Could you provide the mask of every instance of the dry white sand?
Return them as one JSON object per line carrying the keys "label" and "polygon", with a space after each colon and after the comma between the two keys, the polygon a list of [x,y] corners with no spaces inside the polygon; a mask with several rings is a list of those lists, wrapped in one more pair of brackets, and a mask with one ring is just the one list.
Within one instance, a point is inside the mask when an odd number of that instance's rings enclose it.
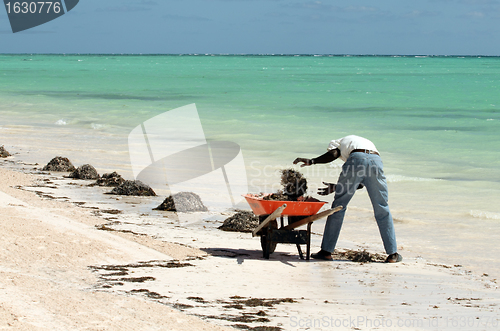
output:
{"label": "dry white sand", "polygon": [[93,225],[102,220],[87,215],[71,204],[40,199],[35,194],[11,188],[17,185],[28,184],[34,177],[0,169],[0,213],[1,217],[0,236],[0,329],[25,330],[222,330],[225,329],[203,321],[193,316],[189,316],[169,307],[136,295],[118,295],[96,289],[98,277],[88,266],[104,264],[125,264],[153,260],[172,260],[172,256],[182,257],[199,253],[194,250],[174,245],[160,245],[154,249],[104,231],[97,231]]}
{"label": "dry white sand", "polygon": [[[30,186],[39,177],[0,169],[1,260],[0,265],[0,329],[29,330],[217,330],[236,325],[246,328],[265,326],[269,330],[370,330],[374,329],[421,330],[499,330],[500,297],[496,281],[487,276],[470,272],[459,266],[438,265],[404,251],[405,261],[400,264],[300,261],[294,246],[279,244],[270,260],[262,259],[259,240],[246,233],[227,233],[216,229],[220,224],[221,215],[191,214],[192,222],[180,224],[168,214],[164,217],[131,214],[117,215],[112,221],[93,215],[91,209],[80,208],[71,203],[41,198],[35,194],[14,187],[19,185]],[[94,225],[106,223],[113,232],[97,230]],[[352,242],[342,241],[340,247],[357,248],[354,237]]]}

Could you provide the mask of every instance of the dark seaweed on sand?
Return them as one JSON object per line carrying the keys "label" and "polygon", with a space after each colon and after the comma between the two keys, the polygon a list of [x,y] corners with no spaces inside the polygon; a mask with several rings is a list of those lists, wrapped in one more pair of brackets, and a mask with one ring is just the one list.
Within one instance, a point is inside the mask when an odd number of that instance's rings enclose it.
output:
{"label": "dark seaweed on sand", "polygon": [[239,210],[232,216],[224,220],[223,224],[218,229],[225,231],[246,232],[252,232],[259,224],[259,219],[252,211]]}
{"label": "dark seaweed on sand", "polygon": [[9,156],[11,156],[11,154],[3,147],[5,146],[0,146],[0,157],[5,158]]}
{"label": "dark seaweed on sand", "polygon": [[89,185],[91,186],[101,186],[112,187],[116,187],[124,183],[125,179],[120,175],[116,172],[111,172],[113,173],[106,173],[102,175],[103,176],[99,178],[93,183]]}
{"label": "dark seaweed on sand", "polygon": [[130,196],[156,196],[156,194],[151,187],[137,180],[131,181],[133,180],[125,180],[122,184],[115,188],[107,194],[125,195]]}
{"label": "dark seaweed on sand", "polygon": [[385,260],[383,256],[379,254],[375,253],[372,254],[365,250],[347,250],[343,252],[334,252],[332,255],[334,259],[341,259],[339,260],[345,259],[350,260],[354,262],[364,263],[369,262],[382,262]]}
{"label": "dark seaweed on sand", "polygon": [[204,211],[208,211],[207,207],[203,203],[201,199],[197,194],[190,192],[180,192],[166,198],[155,210],[186,212]]}
{"label": "dark seaweed on sand", "polygon": [[44,171],[65,172],[71,172],[75,170],[75,168],[68,158],[59,156],[55,156],[42,170]]}
{"label": "dark seaweed on sand", "polygon": [[93,166],[89,164],[86,164],[79,167],[72,172],[69,176],[69,178],[82,179],[97,179],[100,177],[97,171]]}

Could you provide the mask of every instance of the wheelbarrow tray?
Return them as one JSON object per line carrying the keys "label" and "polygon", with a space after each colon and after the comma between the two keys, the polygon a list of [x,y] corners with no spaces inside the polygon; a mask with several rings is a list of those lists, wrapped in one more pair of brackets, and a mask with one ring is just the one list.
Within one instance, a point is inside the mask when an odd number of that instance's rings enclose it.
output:
{"label": "wheelbarrow tray", "polygon": [[314,202],[308,201],[288,201],[268,200],[264,200],[262,195],[248,194],[244,196],[251,208],[254,214],[258,216],[263,215],[267,215],[271,214],[285,203],[286,203],[286,207],[281,214],[285,216],[310,216],[316,214],[323,206],[327,202],[319,201]]}

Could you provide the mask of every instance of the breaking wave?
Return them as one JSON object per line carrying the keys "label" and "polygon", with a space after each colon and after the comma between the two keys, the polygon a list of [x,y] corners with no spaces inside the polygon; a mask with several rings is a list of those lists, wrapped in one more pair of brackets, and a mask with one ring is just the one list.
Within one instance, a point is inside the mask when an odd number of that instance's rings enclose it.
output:
{"label": "breaking wave", "polygon": [[423,182],[440,181],[441,179],[430,178],[416,177],[411,177],[400,175],[387,175],[387,182],[391,183],[402,182]]}
{"label": "breaking wave", "polygon": [[472,217],[477,218],[489,219],[496,220],[500,220],[500,214],[492,212],[489,212],[477,210],[471,210],[469,213]]}

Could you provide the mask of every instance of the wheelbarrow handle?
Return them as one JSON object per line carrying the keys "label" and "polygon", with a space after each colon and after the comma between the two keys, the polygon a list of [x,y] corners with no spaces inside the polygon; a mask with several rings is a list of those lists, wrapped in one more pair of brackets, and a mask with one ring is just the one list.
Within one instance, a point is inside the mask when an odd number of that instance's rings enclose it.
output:
{"label": "wheelbarrow handle", "polygon": [[291,230],[296,228],[302,225],[313,222],[324,217],[326,217],[339,211],[344,207],[340,206],[337,206],[336,208],[330,209],[317,214],[313,215],[301,220],[288,225],[282,228],[284,230]]}
{"label": "wheelbarrow handle", "polygon": [[280,216],[283,211],[286,207],[288,205],[284,204],[282,206],[278,208],[263,221],[257,228],[253,230],[252,235],[252,237],[254,237],[258,235],[256,234],[270,222],[274,220],[279,216]]}

